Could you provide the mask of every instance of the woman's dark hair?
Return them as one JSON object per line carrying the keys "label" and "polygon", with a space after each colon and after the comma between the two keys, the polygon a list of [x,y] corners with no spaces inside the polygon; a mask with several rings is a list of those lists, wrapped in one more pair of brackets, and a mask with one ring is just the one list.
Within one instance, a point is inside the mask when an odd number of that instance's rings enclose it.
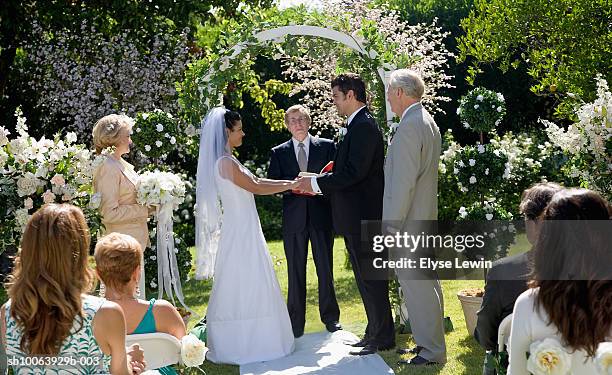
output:
{"label": "woman's dark hair", "polygon": [[549,324],[554,324],[568,346],[576,350],[585,350],[590,357],[594,356],[599,343],[604,342],[609,334],[612,326],[612,249],[612,231],[610,231],[610,219],[612,212],[609,203],[597,193],[586,189],[569,189],[556,192],[542,215],[542,227],[534,250],[533,267],[529,287],[540,287],[535,303],[537,309],[544,308],[549,317]]}
{"label": "woman's dark hair", "polygon": [[224,117],[226,126],[231,132],[237,121],[241,121],[241,117],[239,113],[234,111],[228,110],[225,113]]}
{"label": "woman's dark hair", "polygon": [[555,193],[562,189],[560,185],[555,183],[548,182],[544,183],[538,183],[525,190],[522,194],[519,208],[520,212],[524,215],[527,220],[535,220],[541,215]]}
{"label": "woman's dark hair", "polygon": [[353,73],[345,73],[339,75],[332,80],[331,84],[331,88],[338,86],[337,87],[342,93],[346,95],[350,89],[352,90],[357,100],[363,103],[366,103],[366,88],[365,83],[362,78],[358,75]]}

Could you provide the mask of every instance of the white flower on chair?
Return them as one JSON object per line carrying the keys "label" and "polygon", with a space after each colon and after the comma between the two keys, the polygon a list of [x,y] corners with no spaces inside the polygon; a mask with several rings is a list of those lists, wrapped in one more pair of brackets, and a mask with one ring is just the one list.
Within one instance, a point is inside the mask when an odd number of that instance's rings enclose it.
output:
{"label": "white flower on chair", "polygon": [[596,362],[600,375],[612,375],[612,342],[606,342],[600,344],[597,350],[596,355]]}
{"label": "white flower on chair", "polygon": [[195,336],[191,334],[188,334],[181,339],[181,354],[182,360],[184,365],[188,367],[197,367],[203,364],[205,357],[206,353],[208,350],[203,342]]}
{"label": "white flower on chair", "polygon": [[567,351],[562,346],[559,341],[553,338],[547,338],[543,340],[534,342],[530,345],[530,355],[527,364],[527,370],[535,375],[565,375],[570,373],[571,367],[571,358]]}

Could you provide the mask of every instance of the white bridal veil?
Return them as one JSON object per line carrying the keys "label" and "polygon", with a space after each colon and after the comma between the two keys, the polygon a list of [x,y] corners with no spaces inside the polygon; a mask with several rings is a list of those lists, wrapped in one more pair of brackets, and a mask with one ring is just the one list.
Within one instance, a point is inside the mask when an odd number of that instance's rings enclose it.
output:
{"label": "white bridal veil", "polygon": [[226,148],[227,140],[225,121],[226,108],[216,107],[208,113],[202,122],[196,182],[196,201],[195,216],[196,238],[196,280],[212,278],[214,271],[214,267],[221,227],[221,207],[219,197],[219,192],[215,177],[215,169],[216,161],[227,152]]}

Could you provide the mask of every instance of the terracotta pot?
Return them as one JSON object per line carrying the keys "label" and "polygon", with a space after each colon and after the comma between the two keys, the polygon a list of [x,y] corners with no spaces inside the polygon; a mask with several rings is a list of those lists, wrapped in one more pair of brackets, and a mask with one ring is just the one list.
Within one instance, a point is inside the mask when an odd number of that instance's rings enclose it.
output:
{"label": "terracotta pot", "polygon": [[461,303],[465,319],[466,327],[470,335],[473,335],[474,333],[477,321],[477,313],[480,308],[482,304],[483,297],[476,295],[470,295],[471,293],[467,293],[463,290],[460,290],[457,295],[458,298]]}

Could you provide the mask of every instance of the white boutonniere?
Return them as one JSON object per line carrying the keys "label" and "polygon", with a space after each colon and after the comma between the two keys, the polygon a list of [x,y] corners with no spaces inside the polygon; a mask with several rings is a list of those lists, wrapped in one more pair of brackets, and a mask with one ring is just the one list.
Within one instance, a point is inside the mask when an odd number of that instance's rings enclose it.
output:
{"label": "white boutonniere", "polygon": [[341,142],[344,138],[347,133],[347,128],[345,127],[339,127],[337,130],[337,136],[338,142]]}
{"label": "white boutonniere", "polygon": [[527,370],[535,375],[565,375],[570,373],[571,367],[571,358],[567,351],[562,346],[559,341],[553,338],[547,338],[543,340],[534,342],[530,345],[530,353],[527,364]]}
{"label": "white boutonniere", "polygon": [[601,374],[605,375],[612,374],[612,342],[599,343],[598,349],[596,353],[596,364]]}

